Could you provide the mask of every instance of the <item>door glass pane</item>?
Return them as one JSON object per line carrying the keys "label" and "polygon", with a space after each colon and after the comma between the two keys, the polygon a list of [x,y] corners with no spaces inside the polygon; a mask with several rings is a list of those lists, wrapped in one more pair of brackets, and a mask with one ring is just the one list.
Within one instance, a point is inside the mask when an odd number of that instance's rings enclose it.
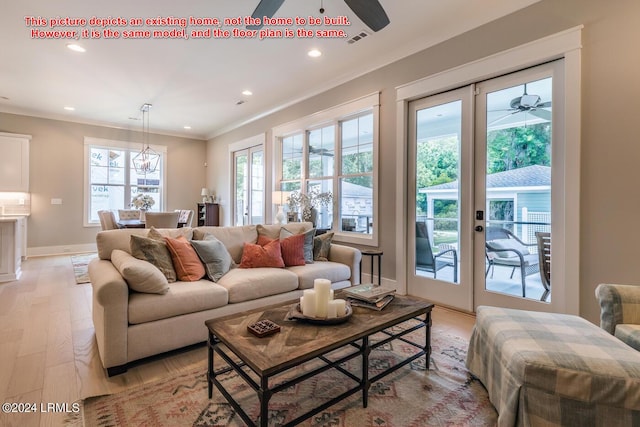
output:
{"label": "door glass pane", "polygon": [[485,234],[486,240],[486,275],[485,288],[491,291],[539,300],[551,301],[541,281],[536,238],[536,232],[551,232],[551,139],[552,117],[551,110],[552,78],[546,78],[492,92],[487,94],[487,122],[486,206],[487,218]]}
{"label": "door glass pane", "polygon": [[263,214],[264,210],[264,156],[263,151],[256,151],[251,154],[251,204],[251,224],[260,224],[264,223],[264,218]]}
{"label": "door glass pane", "polygon": [[249,198],[248,189],[248,156],[244,154],[235,156],[235,194],[234,225],[238,226],[243,225],[246,223],[248,204],[248,196]]}
{"label": "door glass pane", "polygon": [[435,278],[453,283],[458,283],[460,256],[459,230],[460,190],[458,185],[460,162],[460,149],[462,126],[462,101],[456,101],[416,111],[416,222],[415,226],[416,240],[416,275]]}

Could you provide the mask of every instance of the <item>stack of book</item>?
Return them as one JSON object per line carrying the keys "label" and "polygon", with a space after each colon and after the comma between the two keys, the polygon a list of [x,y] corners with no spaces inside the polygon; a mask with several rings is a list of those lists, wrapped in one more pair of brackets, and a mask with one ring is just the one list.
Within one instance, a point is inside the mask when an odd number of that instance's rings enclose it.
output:
{"label": "stack of book", "polygon": [[352,306],[358,306],[372,309],[380,311],[394,299],[395,289],[388,288],[371,284],[363,284],[344,289],[347,299]]}

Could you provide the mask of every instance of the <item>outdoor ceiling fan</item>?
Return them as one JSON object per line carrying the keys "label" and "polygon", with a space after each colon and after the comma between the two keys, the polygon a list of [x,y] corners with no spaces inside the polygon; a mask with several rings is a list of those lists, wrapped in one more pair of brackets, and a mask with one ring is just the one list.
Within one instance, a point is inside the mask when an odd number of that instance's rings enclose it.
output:
{"label": "outdoor ceiling fan", "polygon": [[[351,10],[372,30],[376,32],[388,25],[390,21],[382,6],[378,0],[344,0]],[[285,0],[261,0],[252,15],[252,18],[262,18],[266,16],[270,18],[276,13]],[[254,30],[262,28],[262,24],[249,26],[246,28]],[[324,13],[324,8],[321,7],[320,12]]]}
{"label": "outdoor ceiling fan", "polygon": [[541,102],[541,96],[527,93],[527,86],[525,82],[524,87],[524,92],[522,96],[515,98],[511,100],[509,109],[501,110],[492,110],[495,111],[507,111],[507,114],[489,123],[490,125],[496,123],[516,114],[528,112],[535,116],[551,122],[552,116],[550,111],[543,109],[551,107],[551,101]]}

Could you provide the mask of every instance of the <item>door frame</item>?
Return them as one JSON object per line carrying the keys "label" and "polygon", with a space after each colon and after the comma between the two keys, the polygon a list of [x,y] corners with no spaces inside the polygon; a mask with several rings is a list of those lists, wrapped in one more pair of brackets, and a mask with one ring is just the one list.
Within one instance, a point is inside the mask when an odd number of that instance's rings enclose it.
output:
{"label": "door frame", "polygon": [[561,233],[564,238],[564,247],[554,252],[554,258],[563,268],[554,269],[552,281],[563,281],[565,290],[553,294],[558,312],[579,314],[580,302],[579,272],[580,238],[580,136],[581,122],[580,112],[581,102],[581,37],[583,26],[581,25],[543,38],[425,78],[396,88],[396,171],[399,178],[396,183],[396,288],[399,293],[407,293],[406,283],[409,266],[407,262],[409,248],[407,242],[408,231],[407,209],[409,209],[406,192],[408,176],[408,118],[410,101],[446,91],[564,57],[564,98],[558,101],[564,103],[564,129],[563,135],[565,155],[563,160],[564,182],[560,183],[552,204],[560,196],[564,201],[563,212],[559,212],[564,224],[558,224],[554,236]]}
{"label": "door frame", "polygon": [[235,223],[236,214],[235,210],[236,208],[234,200],[235,196],[236,175],[235,162],[236,153],[242,151],[247,151],[248,157],[248,164],[249,170],[251,166],[250,162],[251,158],[250,154],[253,149],[260,148],[263,152],[263,158],[264,188],[265,196],[263,210],[263,216],[265,223],[271,219],[266,216],[269,212],[267,206],[271,199],[267,200],[267,188],[270,188],[270,183],[266,181],[270,180],[270,176],[267,172],[267,162],[271,160],[267,158],[267,151],[265,134],[260,134],[234,143],[228,145],[230,178],[229,183],[230,207],[229,211],[231,212],[230,221],[231,225]]}

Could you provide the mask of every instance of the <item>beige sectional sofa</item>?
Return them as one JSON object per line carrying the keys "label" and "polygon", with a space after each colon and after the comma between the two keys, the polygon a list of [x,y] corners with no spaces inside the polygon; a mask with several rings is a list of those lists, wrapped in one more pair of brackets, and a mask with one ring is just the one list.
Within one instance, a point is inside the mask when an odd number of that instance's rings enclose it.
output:
{"label": "beige sectional sofa", "polygon": [[[283,268],[232,268],[216,283],[206,278],[190,282],[177,281],[169,284],[166,294],[144,293],[133,291],[111,260],[111,253],[117,249],[130,253],[131,235],[148,236],[149,229],[122,229],[99,232],[96,238],[99,256],[89,264],[89,273],[93,290],[93,319],[100,358],[110,376],[126,371],[130,362],[204,341],[207,336],[205,320],[299,298],[304,290],[312,287],[315,278],[331,279],[333,289],[344,288],[358,283],[361,254],[358,249],[331,243],[328,261],[317,261],[303,265]],[[178,233],[189,239],[200,239],[209,233],[222,242],[237,265],[241,262],[244,243],[257,243],[258,227],[251,225],[235,227],[203,227],[158,231],[174,237]],[[283,226],[295,234],[311,230],[311,223],[294,223]],[[281,227],[277,225],[261,226],[260,231],[277,235]]]}

